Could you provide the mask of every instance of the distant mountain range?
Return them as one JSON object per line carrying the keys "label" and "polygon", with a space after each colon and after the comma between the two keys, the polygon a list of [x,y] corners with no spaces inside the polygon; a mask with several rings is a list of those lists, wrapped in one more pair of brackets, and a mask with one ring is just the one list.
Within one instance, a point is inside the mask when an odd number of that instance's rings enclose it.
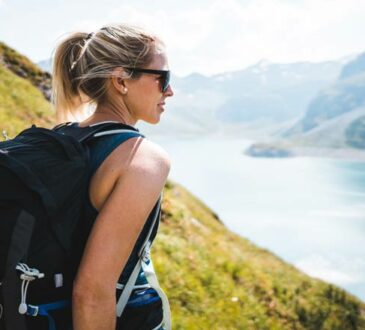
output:
{"label": "distant mountain range", "polygon": [[202,134],[220,131],[235,136],[244,136],[250,132],[268,128],[272,131],[284,124],[291,123],[303,115],[310,100],[323,88],[337,79],[344,64],[344,60],[319,63],[311,63],[301,62],[289,64],[279,64],[262,61],[241,71],[220,74],[208,77],[195,73],[183,78],[174,77],[172,84],[175,91],[175,96],[167,101],[166,111],[159,127],[149,127],[142,125],[144,130],[165,134],[187,133],[194,134],[198,133]]}
{"label": "distant mountain range", "polygon": [[[138,122],[139,129],[150,135],[191,135],[219,133],[232,136],[263,138],[269,141],[276,137],[280,137],[296,146],[317,146],[333,148],[363,147],[365,138],[363,134],[365,122],[365,92],[365,53],[355,57],[348,57],[337,60],[318,63],[300,62],[288,64],[272,63],[264,60],[243,70],[219,74],[209,77],[196,73],[183,77],[173,76],[171,84],[175,93],[174,97],[167,100],[166,110],[159,125],[153,126]],[[45,70],[50,70],[51,61],[47,60],[39,63]],[[260,143],[260,150],[264,147]]]}
{"label": "distant mountain range", "polygon": [[352,147],[365,149],[365,52],[343,67],[341,72],[337,81],[320,91],[310,103],[306,112],[302,119],[282,135],[294,141],[309,145],[318,145],[330,147]]}
{"label": "distant mountain range", "polygon": [[48,59],[40,61],[36,64],[44,71],[50,73],[52,73],[52,61],[51,59]]}
{"label": "distant mountain range", "polygon": [[306,111],[303,116],[292,125],[278,131],[276,135],[254,144],[247,151],[248,155],[261,156],[269,156],[279,154],[286,154],[290,155],[297,154],[318,155],[319,148],[321,148],[320,156],[337,156],[365,160],[365,107],[365,52],[344,65],[337,79],[319,91],[309,103]]}
{"label": "distant mountain range", "polygon": [[[337,79],[347,58],[341,60],[318,63],[301,62],[288,64],[279,64],[262,61],[243,70],[219,74],[209,77],[196,73],[183,77],[173,76],[171,83],[176,95],[167,101],[166,111],[162,117],[161,124],[154,127],[142,123],[138,125],[147,133],[167,135],[186,134],[194,135],[220,131],[228,134],[245,136],[250,131],[256,132],[263,129],[275,130],[284,123],[291,123],[303,115],[310,100],[323,88]],[[50,70],[50,60],[38,63],[43,69]]]}

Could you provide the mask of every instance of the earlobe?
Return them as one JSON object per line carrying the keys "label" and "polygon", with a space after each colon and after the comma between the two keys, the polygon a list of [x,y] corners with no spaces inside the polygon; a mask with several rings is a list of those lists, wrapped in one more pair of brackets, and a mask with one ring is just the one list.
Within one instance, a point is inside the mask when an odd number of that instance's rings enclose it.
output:
{"label": "earlobe", "polygon": [[111,78],[111,80],[112,84],[118,93],[125,94],[128,92],[128,88],[126,86],[126,82],[124,78],[120,76],[123,74],[118,70],[116,70],[113,74]]}
{"label": "earlobe", "polygon": [[126,94],[128,92],[128,88],[125,86],[124,81],[122,78],[117,78],[114,84],[114,85],[118,92],[122,94]]}
{"label": "earlobe", "polygon": [[127,88],[125,87],[124,80],[122,78],[118,77],[117,80],[118,86],[121,92],[122,93],[123,93],[127,92]]}

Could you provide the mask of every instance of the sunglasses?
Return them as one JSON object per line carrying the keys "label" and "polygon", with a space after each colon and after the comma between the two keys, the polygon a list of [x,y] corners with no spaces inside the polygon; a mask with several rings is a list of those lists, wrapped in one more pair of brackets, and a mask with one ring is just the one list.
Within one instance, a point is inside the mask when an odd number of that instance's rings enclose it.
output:
{"label": "sunglasses", "polygon": [[138,68],[126,68],[127,70],[131,70],[133,74],[135,72],[139,73],[156,74],[160,75],[161,88],[161,92],[164,93],[167,89],[169,87],[170,81],[170,71],[168,70],[157,70]]}

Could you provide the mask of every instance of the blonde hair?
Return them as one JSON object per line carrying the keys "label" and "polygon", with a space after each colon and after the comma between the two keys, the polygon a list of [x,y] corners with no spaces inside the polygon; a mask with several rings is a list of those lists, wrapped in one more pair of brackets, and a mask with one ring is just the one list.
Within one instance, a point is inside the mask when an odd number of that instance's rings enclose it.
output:
{"label": "blonde hair", "polygon": [[[52,90],[52,101],[59,121],[65,121],[80,114],[86,104],[99,104],[105,100],[109,79],[114,69],[120,67],[125,69],[129,67],[144,67],[149,65],[153,59],[154,53],[159,52],[159,47],[164,44],[158,37],[138,27],[122,24],[105,26],[95,33],[74,32],[68,35],[55,49],[53,59]],[[124,70],[124,78],[131,78],[131,72]]]}

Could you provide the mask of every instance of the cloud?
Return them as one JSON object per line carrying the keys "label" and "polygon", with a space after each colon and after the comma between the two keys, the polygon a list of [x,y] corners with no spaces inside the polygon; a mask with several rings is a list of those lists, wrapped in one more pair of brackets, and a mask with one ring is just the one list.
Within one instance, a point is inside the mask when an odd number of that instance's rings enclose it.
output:
{"label": "cloud", "polygon": [[309,59],[316,61],[337,57],[356,51],[360,51],[364,46],[359,42],[361,33],[365,28],[365,22],[362,18],[365,12],[365,2],[358,0],[323,0],[319,2],[314,0],[299,1],[275,0],[267,0],[245,1],[234,0],[194,3],[190,0],[185,6],[181,6],[176,10],[164,7],[157,1],[153,11],[143,2],[138,5],[124,5],[113,9],[107,19],[138,22],[156,31],[166,42],[171,55],[172,64],[182,73],[190,71],[196,71],[210,74],[232,69],[243,68],[266,57],[272,61],[292,61]]}
{"label": "cloud", "polygon": [[[167,44],[171,68],[180,75],[196,72],[211,74],[244,68],[264,58],[277,62],[291,62],[301,60],[319,61],[337,58],[364,50],[362,33],[365,29],[365,2],[361,0],[232,0],[189,0],[183,1],[141,0],[128,4],[116,5],[113,0],[73,2],[66,0],[61,5],[44,6],[37,11],[39,20],[45,24],[32,24],[28,18],[27,9],[8,5],[16,12],[24,26],[16,26],[9,20],[6,25],[11,32],[6,33],[11,40],[19,39],[18,43],[24,42],[24,27],[30,30],[34,40],[27,40],[30,54],[33,45],[34,57],[44,58],[49,54],[55,43],[51,41],[68,31],[81,29],[91,31],[109,22],[126,22],[141,25],[153,30],[163,38]],[[81,20],[79,14],[88,5],[88,15]],[[6,20],[12,15],[6,15],[1,19]],[[41,41],[47,40],[47,48]],[[7,0],[0,0],[1,5]]]}

